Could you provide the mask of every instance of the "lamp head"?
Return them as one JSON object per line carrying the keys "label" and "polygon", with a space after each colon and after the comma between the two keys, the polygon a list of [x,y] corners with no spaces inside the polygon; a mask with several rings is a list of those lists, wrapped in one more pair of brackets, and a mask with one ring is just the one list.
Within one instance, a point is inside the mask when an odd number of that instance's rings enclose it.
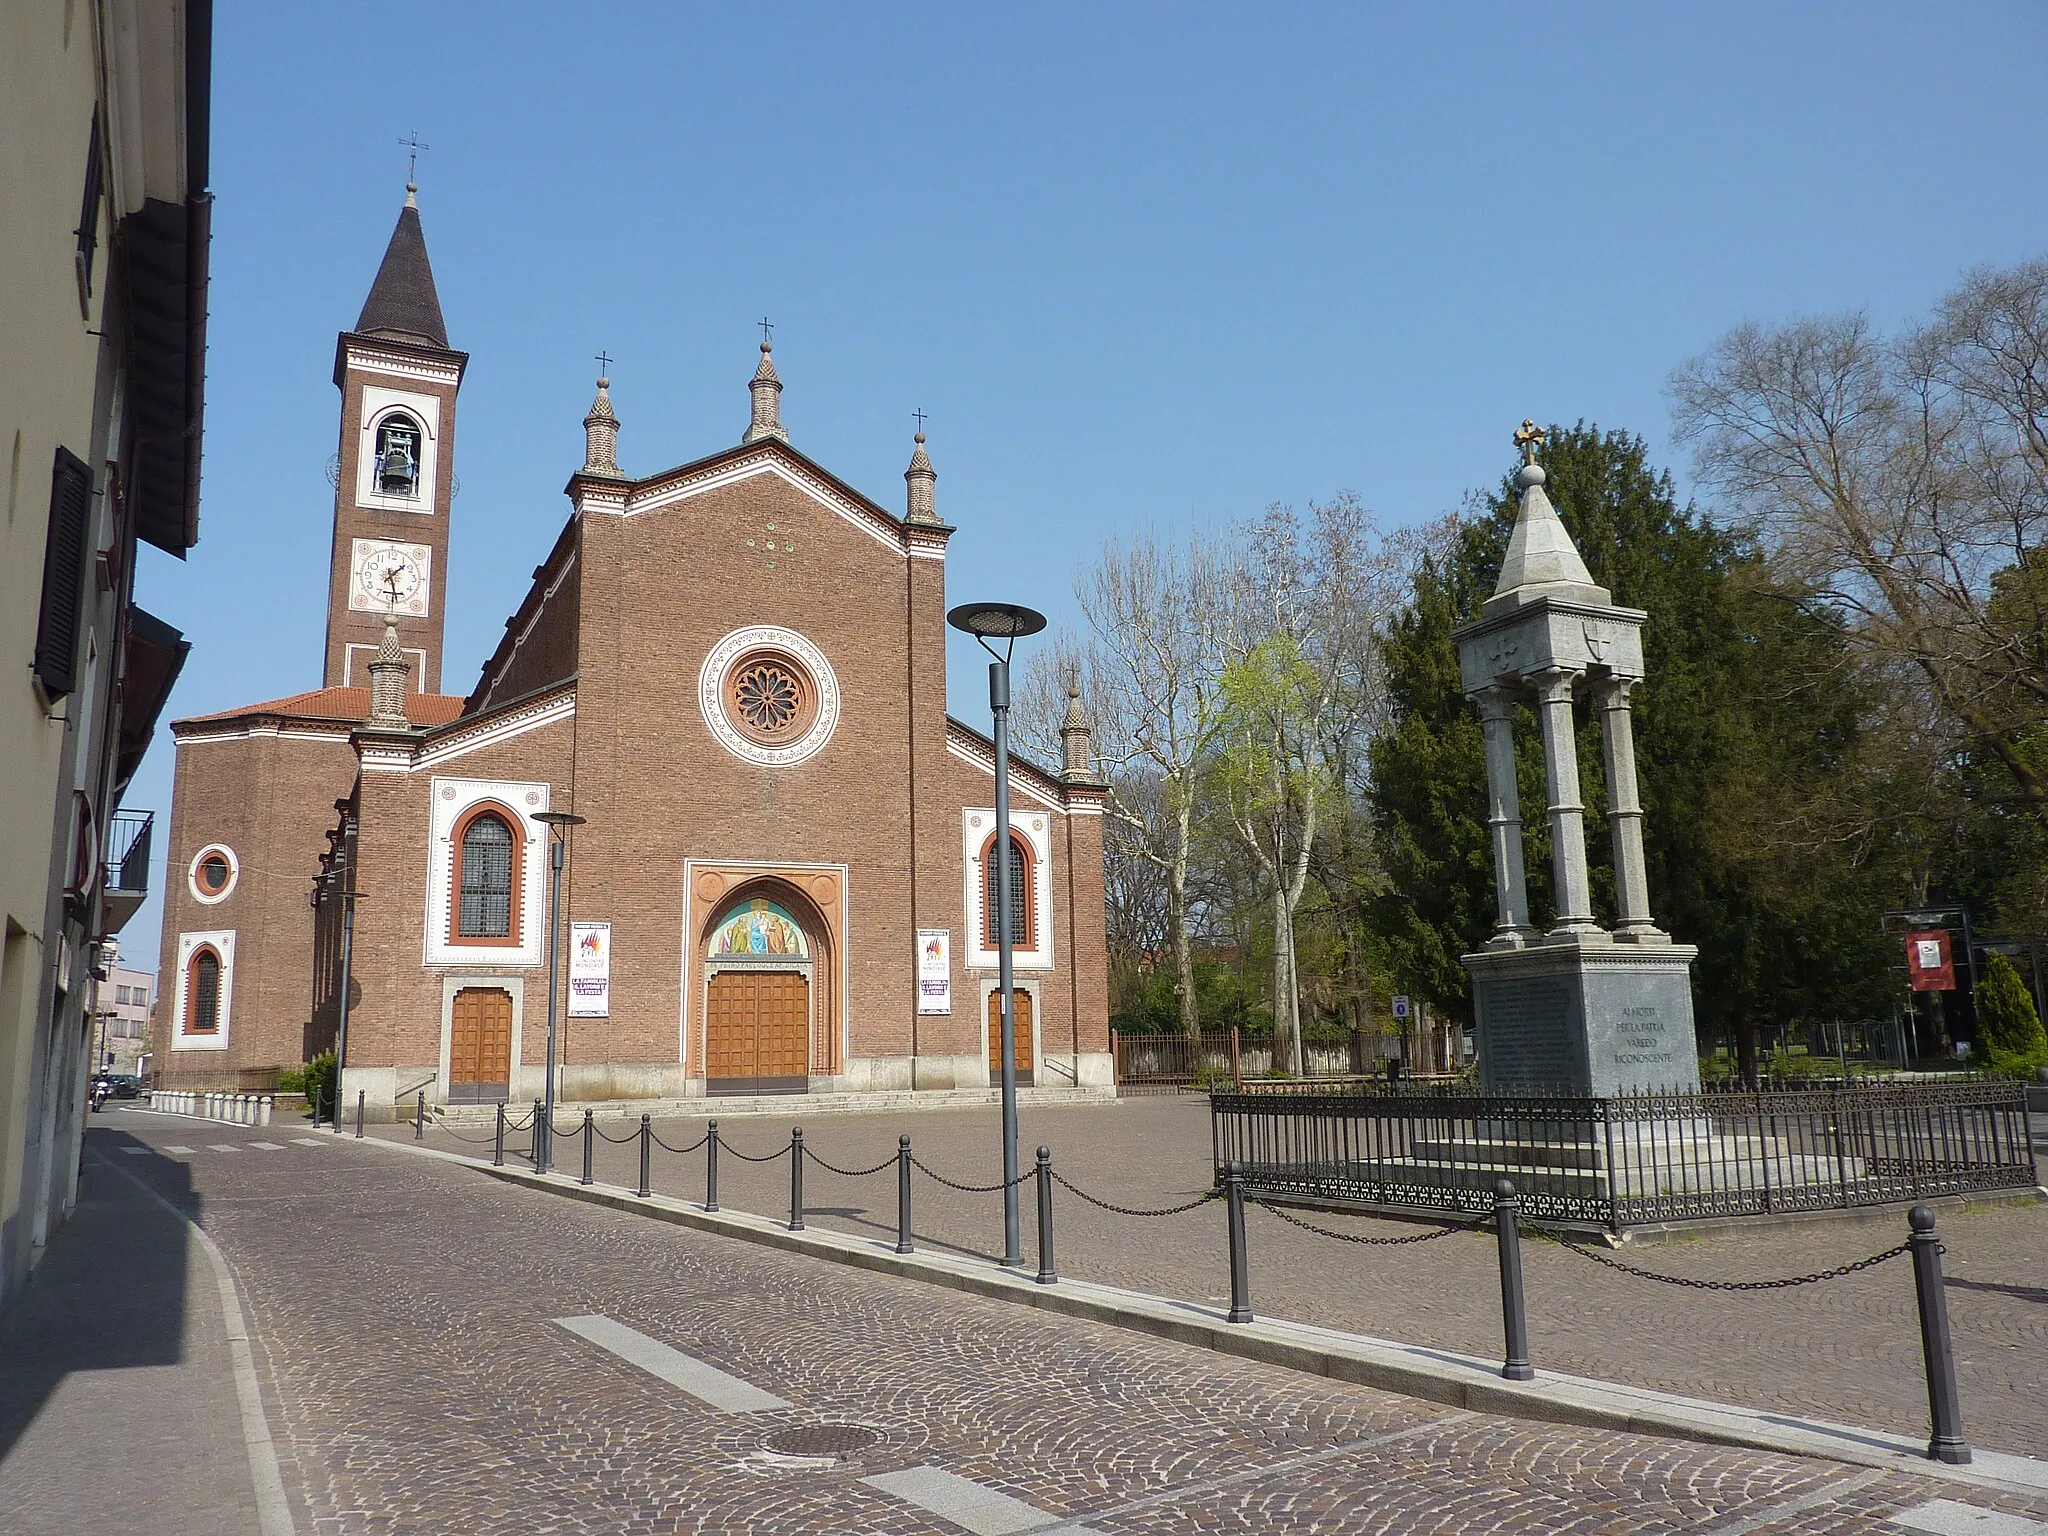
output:
{"label": "lamp head", "polygon": [[1022,605],[997,602],[961,604],[948,612],[947,621],[951,627],[973,636],[985,646],[991,639],[1011,641],[1038,633],[1046,627],[1047,619],[1043,614]]}

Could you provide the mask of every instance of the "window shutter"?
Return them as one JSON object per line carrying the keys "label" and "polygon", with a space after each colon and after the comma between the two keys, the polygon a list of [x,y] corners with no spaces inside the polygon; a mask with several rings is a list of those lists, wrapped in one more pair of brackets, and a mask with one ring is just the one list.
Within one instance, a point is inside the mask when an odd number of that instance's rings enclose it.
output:
{"label": "window shutter", "polygon": [[34,667],[35,676],[47,697],[54,699],[68,695],[76,687],[85,571],[87,567],[90,535],[91,481],[87,466],[61,446],[56,452]]}
{"label": "window shutter", "polygon": [[96,109],[91,124],[88,155],[83,185],[81,218],[76,234],[76,264],[82,302],[90,298],[102,191],[103,161],[100,123]]}

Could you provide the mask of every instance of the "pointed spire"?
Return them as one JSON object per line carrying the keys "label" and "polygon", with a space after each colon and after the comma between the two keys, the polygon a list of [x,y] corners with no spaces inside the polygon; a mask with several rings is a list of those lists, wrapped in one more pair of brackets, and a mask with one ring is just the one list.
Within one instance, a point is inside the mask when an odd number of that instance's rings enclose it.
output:
{"label": "pointed spire", "polygon": [[445,325],[425,245],[414,184],[408,183],[406,200],[354,331],[447,349],[448,344]]}
{"label": "pointed spire", "polygon": [[750,385],[752,400],[752,420],[742,442],[748,444],[770,437],[787,442],[788,435],[779,418],[779,396],[782,386],[772,362],[772,342],[765,337],[760,344],[761,359]]}
{"label": "pointed spire", "polygon": [[935,508],[935,489],[936,473],[926,453],[925,436],[920,428],[914,436],[914,454],[904,475],[907,486],[907,520],[912,522],[939,523]]}
{"label": "pointed spire", "polygon": [[619,427],[608,392],[609,378],[601,374],[597,380],[597,392],[589,413],[584,419],[586,434],[586,461],[581,470],[582,474],[624,478],[616,460],[616,443]]}
{"label": "pointed spire", "polygon": [[1062,779],[1071,782],[1076,781],[1091,782],[1095,779],[1092,759],[1092,733],[1081,704],[1079,676],[1077,671],[1069,675],[1067,708],[1060,730],[1062,746]]}
{"label": "pointed spire", "polygon": [[1535,460],[1536,449],[1546,434],[1527,419],[1513,437],[1526,458],[1514,481],[1522,494],[1517,519],[1494,594],[1484,606],[1484,612],[1496,612],[1544,596],[1611,606],[1611,593],[1594,582],[1567,529],[1545,493],[1546,472]]}
{"label": "pointed spire", "polygon": [[409,665],[400,646],[394,619],[387,618],[383,640],[369,667],[371,675],[371,708],[367,723],[372,729],[406,729],[409,723],[403,709]]}

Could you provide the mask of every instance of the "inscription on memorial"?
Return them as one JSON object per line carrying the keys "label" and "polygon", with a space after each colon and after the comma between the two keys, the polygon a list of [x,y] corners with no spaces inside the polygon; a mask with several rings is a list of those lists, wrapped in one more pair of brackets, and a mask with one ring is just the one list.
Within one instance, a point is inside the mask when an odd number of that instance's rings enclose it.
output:
{"label": "inscription on memorial", "polygon": [[1672,1064],[1677,1054],[1670,1041],[1668,1027],[1661,1017],[1657,1006],[1650,1004],[1638,1004],[1620,1009],[1613,1061],[1620,1066],[1657,1066]]}
{"label": "inscription on memorial", "polygon": [[1506,979],[1482,985],[1482,1047],[1488,1079],[1497,1082],[1557,1083],[1571,1073],[1572,1053],[1569,1042],[1570,987],[1562,983],[1543,979]]}

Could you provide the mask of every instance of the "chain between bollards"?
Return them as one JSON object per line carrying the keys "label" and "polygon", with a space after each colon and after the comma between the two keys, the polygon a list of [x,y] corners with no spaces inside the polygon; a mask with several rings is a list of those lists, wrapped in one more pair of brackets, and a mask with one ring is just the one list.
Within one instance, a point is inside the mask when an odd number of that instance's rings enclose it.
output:
{"label": "chain between bollards", "polygon": [[898,1185],[898,1227],[895,1251],[900,1255],[914,1252],[911,1229],[911,1138],[905,1134],[900,1136],[897,1163]]}
{"label": "chain between bollards", "polygon": [[355,1139],[362,1139],[364,1135],[365,1091],[359,1089],[355,1121]]}
{"label": "chain between bollards", "polygon": [[1050,1151],[1042,1144],[1036,1150],[1036,1179],[1039,1265],[1035,1280],[1040,1286],[1057,1283],[1053,1244],[1053,1187]]}
{"label": "chain between bollards", "polygon": [[594,1115],[592,1109],[586,1108],[583,1112],[582,1139],[582,1167],[580,1183],[586,1187],[594,1183],[593,1168],[594,1134]]}
{"label": "chain between bollards", "polygon": [[803,1133],[801,1128],[793,1128],[791,1135],[791,1182],[789,1231],[800,1231],[804,1229],[803,1169],[804,1161]]}
{"label": "chain between bollards", "polygon": [[1504,1177],[1496,1183],[1494,1217],[1497,1235],[1504,1330],[1504,1361],[1500,1373],[1506,1380],[1531,1381],[1535,1374],[1529,1357],[1524,1288],[1519,1242],[1517,1193],[1513,1181]]}
{"label": "chain between bollards", "polygon": [[639,1186],[637,1192],[639,1198],[648,1198],[650,1194],[651,1151],[652,1147],[651,1114],[643,1113],[641,1120],[639,1143],[640,1169]]}
{"label": "chain between bollards", "polygon": [[415,1141],[423,1140],[425,1113],[425,1097],[423,1089],[416,1097]]}
{"label": "chain between bollards", "polygon": [[1936,1217],[1927,1205],[1917,1205],[1909,1212],[1909,1245],[1913,1264],[1931,1417],[1931,1435],[1926,1456],[1947,1464],[1969,1464],[1973,1454],[1963,1434],[1946,1305],[1941,1256],[1942,1248],[1936,1232]]}
{"label": "chain between bollards", "polygon": [[719,1211],[718,1190],[718,1163],[719,1137],[718,1122],[714,1118],[708,1122],[706,1142],[706,1198],[704,1210],[714,1213]]}
{"label": "chain between bollards", "polygon": [[1254,1315],[1250,1302],[1245,1232],[1244,1191],[1244,1167],[1240,1161],[1231,1161],[1226,1166],[1224,1175],[1226,1200],[1230,1272],[1230,1306],[1225,1320],[1232,1324],[1253,1322]]}
{"label": "chain between bollards", "polygon": [[504,1142],[506,1125],[505,1116],[506,1104],[501,1100],[496,1106],[495,1117],[493,1167],[500,1167],[504,1166]]}

